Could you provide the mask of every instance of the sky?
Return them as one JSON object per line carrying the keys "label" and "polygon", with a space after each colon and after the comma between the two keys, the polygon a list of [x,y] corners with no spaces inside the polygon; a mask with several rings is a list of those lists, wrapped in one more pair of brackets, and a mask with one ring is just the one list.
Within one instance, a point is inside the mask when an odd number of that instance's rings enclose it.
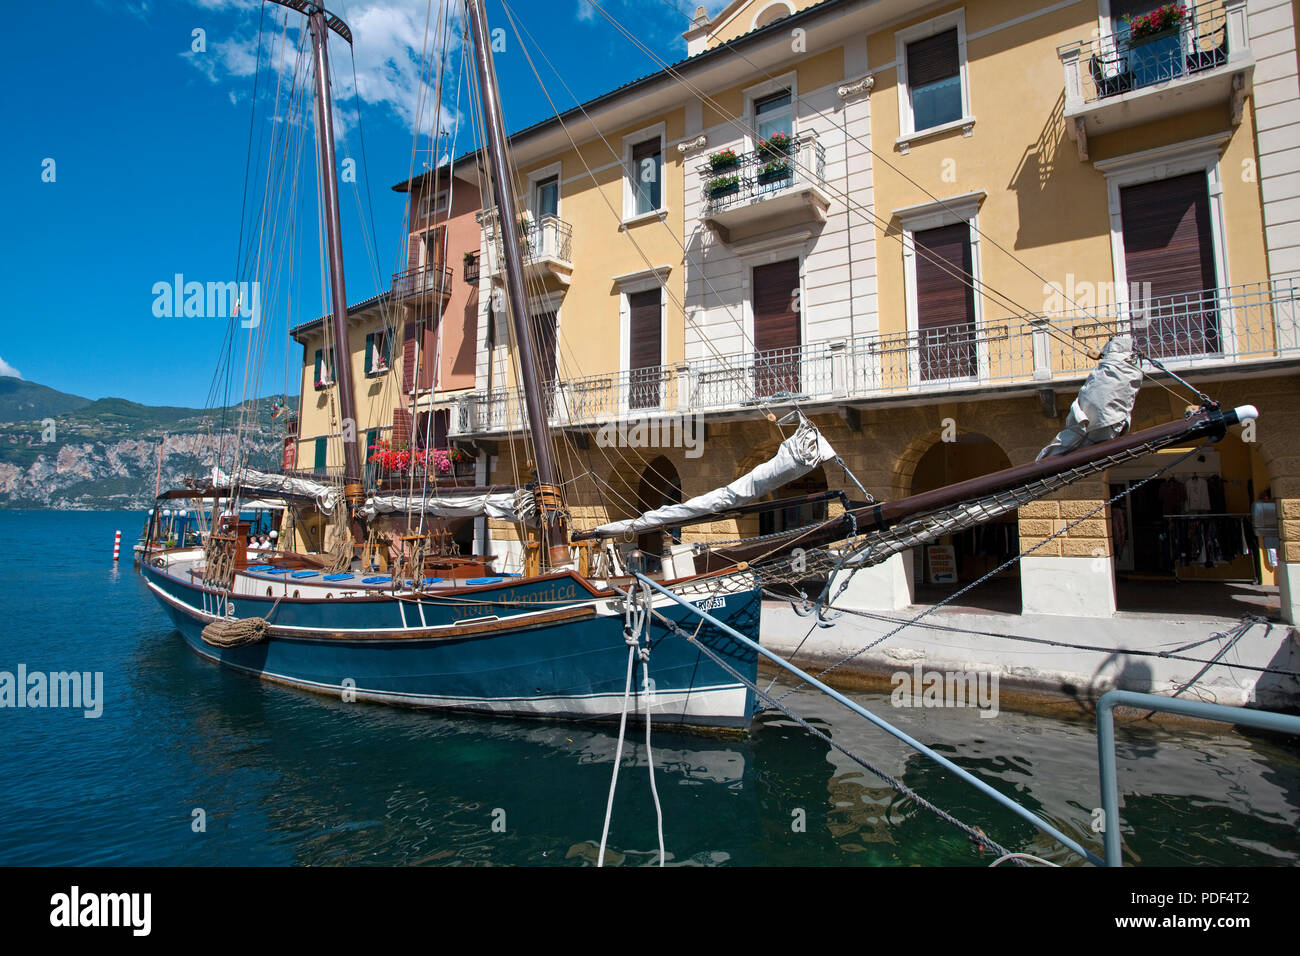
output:
{"label": "sky", "polygon": [[[285,103],[294,84],[296,50],[308,48],[301,15],[260,0],[46,0],[6,4],[7,35],[16,39],[0,60],[0,114],[6,134],[0,157],[0,291],[0,372],[93,399],[116,396],[147,404],[205,407],[216,398],[242,398],[246,376],[256,394],[296,393],[300,348],[288,340],[287,327],[327,312],[320,272],[315,145],[309,114],[275,115],[275,94]],[[404,197],[390,188],[433,159],[475,148],[465,92],[457,89],[462,45],[454,31],[442,45],[425,39],[438,20],[439,0],[335,0],[326,7],[343,18],[354,32],[353,50],[331,35],[339,162],[352,160],[356,182],[342,184],[341,202],[348,298],[354,303],[385,289],[404,249]],[[505,0],[524,29],[543,47],[575,97],[585,100],[657,69],[584,0]],[[211,385],[231,324],[219,303],[205,303],[204,315],[175,314],[177,275],[182,282],[221,283],[265,277],[257,327],[234,331],[240,374],[219,395]],[[497,0],[488,0],[489,26],[505,28],[505,49],[495,55],[508,130],[522,129],[552,114]],[[682,34],[699,0],[595,0],[670,63],[686,56]],[[448,67],[439,117],[446,136],[430,151],[434,95],[425,50],[442,49]],[[298,171],[297,191],[282,187],[273,212],[274,233],[249,225],[267,181],[290,184]],[[244,376],[247,336],[259,336],[263,366]],[[553,76],[544,79],[562,109],[575,103]],[[242,327],[256,302],[241,297]],[[263,237],[260,261],[277,265],[256,270],[258,236]],[[702,0],[715,13],[726,0]]]}

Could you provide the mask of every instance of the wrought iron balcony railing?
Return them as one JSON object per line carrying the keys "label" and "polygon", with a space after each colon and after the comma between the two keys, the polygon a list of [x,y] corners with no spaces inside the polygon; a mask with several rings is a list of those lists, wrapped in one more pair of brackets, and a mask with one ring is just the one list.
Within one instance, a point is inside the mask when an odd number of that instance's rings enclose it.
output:
{"label": "wrought iron balcony railing", "polygon": [[797,187],[811,185],[824,185],[825,150],[814,133],[808,133],[791,140],[789,148],[759,150],[738,154],[733,162],[703,164],[698,169],[703,185],[703,218],[752,203]]}
{"label": "wrought iron balcony railing", "polygon": [[[522,260],[526,266],[548,261],[572,265],[572,225],[554,216],[545,216],[538,220],[523,218],[520,223]],[[487,266],[491,275],[500,270],[501,241],[498,234],[495,212],[485,210],[478,215],[482,226],[485,246],[489,251]]]}
{"label": "wrought iron balcony railing", "polygon": [[[1064,64],[1067,113],[1072,102],[1090,103],[1223,67],[1247,49],[1245,0],[1214,0],[1188,7],[1177,3],[1135,20],[1132,25],[1115,23],[1111,31],[1088,41],[1063,46],[1057,51]],[[1161,11],[1173,7],[1172,15]]]}
{"label": "wrought iron balcony railing", "polygon": [[392,289],[394,297],[400,301],[415,298],[420,298],[446,295],[450,293],[453,274],[451,268],[440,265],[432,265],[393,274]]}
{"label": "wrought iron balcony railing", "polygon": [[[549,382],[545,389],[549,421],[554,427],[594,426],[623,419],[737,410],[760,404],[814,403],[968,391],[993,386],[1022,384],[1037,387],[1075,384],[1096,367],[1087,350],[1101,348],[1114,334],[1130,334],[1139,350],[1175,368],[1211,367],[1283,359],[1300,360],[1300,283],[1290,280],[1204,290],[1087,310],[985,318],[978,324],[947,325],[897,333],[875,333],[786,349],[719,356],[685,363]],[[449,435],[458,436],[514,431],[523,428],[522,398],[516,389],[499,389],[462,395],[452,408]]]}

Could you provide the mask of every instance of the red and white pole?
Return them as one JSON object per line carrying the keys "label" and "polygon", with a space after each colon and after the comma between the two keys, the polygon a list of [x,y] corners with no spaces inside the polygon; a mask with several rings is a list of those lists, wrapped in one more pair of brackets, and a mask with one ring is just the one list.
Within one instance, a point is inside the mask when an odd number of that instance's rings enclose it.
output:
{"label": "red and white pole", "polygon": [[115,538],[113,550],[113,561],[118,563],[120,551],[121,530],[117,530],[115,533]]}

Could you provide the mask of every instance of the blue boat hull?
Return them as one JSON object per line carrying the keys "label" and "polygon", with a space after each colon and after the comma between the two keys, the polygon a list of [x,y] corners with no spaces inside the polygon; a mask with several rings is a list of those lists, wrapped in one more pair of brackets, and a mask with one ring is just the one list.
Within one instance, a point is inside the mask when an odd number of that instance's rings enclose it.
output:
{"label": "blue boat hull", "polygon": [[[236,595],[230,602],[234,618],[266,617],[272,626],[269,638],[242,647],[216,647],[202,640],[202,627],[219,616],[224,596],[148,566],[144,576],[191,648],[206,658],[265,679],[341,697],[409,706],[564,719],[616,719],[622,713],[628,654],[621,617],[608,597],[597,597],[571,575],[476,590],[453,597],[374,595],[327,601]],[[639,665],[633,684],[633,707],[649,709],[656,723],[747,728],[754,710],[753,692],[688,640],[674,634],[652,618],[648,625],[650,686],[643,686]],[[762,592],[757,588],[710,599],[709,613],[757,640]],[[757,675],[756,653],[707,624],[695,637],[751,682]],[[700,620],[683,608],[672,604],[656,610],[694,634]]]}

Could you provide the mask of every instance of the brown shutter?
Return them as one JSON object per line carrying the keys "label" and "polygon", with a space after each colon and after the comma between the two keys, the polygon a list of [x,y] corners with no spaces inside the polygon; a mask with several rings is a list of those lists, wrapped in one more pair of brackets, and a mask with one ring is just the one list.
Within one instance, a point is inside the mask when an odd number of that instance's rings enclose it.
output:
{"label": "brown shutter", "polygon": [[409,321],[404,325],[403,354],[403,391],[410,391],[414,386],[415,379],[419,322]]}
{"label": "brown shutter", "polygon": [[799,314],[795,309],[799,286],[799,260],[793,259],[780,262],[753,267],[753,284],[754,339],[756,352],[755,385],[757,397],[766,397],[781,393],[799,394],[801,380],[797,350],[801,343]]}
{"label": "brown shutter", "polygon": [[399,407],[394,409],[393,420],[392,439],[391,443],[394,448],[400,445],[410,445],[412,433],[411,423],[411,414],[408,408]]}
{"label": "brown shutter", "polygon": [[661,289],[655,289],[628,294],[629,312],[629,368],[630,384],[629,407],[633,409],[657,408],[660,403],[660,367],[662,356],[662,340]]}
{"label": "brown shutter", "polygon": [[545,388],[549,383],[553,383],[556,377],[557,361],[556,349],[557,339],[556,317],[554,313],[539,313],[531,317],[532,344],[538,367],[541,385]]}
{"label": "brown shutter", "polygon": [[423,328],[422,357],[420,362],[419,377],[419,384],[421,388],[432,388],[435,380],[439,358],[437,351],[437,318],[423,322]]}
{"label": "brown shutter", "polygon": [[906,49],[908,85],[914,88],[959,75],[958,41],[957,30],[953,29],[909,44]]}
{"label": "brown shutter", "polygon": [[1199,172],[1120,189],[1126,271],[1132,300],[1146,300],[1147,324],[1134,324],[1135,344],[1158,358],[1202,354],[1219,350],[1219,326],[1215,291],[1216,280],[1211,237],[1206,173]]}
{"label": "brown shutter", "polygon": [[407,271],[414,271],[419,268],[420,260],[420,246],[422,239],[421,234],[412,234],[409,238]]}
{"label": "brown shutter", "polygon": [[975,344],[974,297],[969,223],[959,223],[914,233],[917,297],[919,373],[922,381],[941,379],[974,377],[978,371]]}

